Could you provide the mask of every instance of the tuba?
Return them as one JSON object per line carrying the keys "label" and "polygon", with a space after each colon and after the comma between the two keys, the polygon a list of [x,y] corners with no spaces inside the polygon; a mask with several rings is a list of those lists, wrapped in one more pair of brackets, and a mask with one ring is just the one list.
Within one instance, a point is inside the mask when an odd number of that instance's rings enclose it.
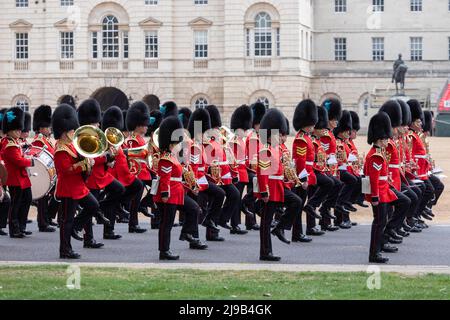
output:
{"label": "tuba", "polygon": [[89,125],[85,125],[77,129],[74,134],[73,144],[77,152],[82,156],[86,158],[96,158],[102,156],[108,149],[108,142],[107,138],[105,134],[102,130],[97,127]]}
{"label": "tuba", "polygon": [[105,132],[106,138],[108,142],[113,148],[117,150],[124,143],[125,139],[124,135],[123,134],[119,129],[112,127],[105,129]]}

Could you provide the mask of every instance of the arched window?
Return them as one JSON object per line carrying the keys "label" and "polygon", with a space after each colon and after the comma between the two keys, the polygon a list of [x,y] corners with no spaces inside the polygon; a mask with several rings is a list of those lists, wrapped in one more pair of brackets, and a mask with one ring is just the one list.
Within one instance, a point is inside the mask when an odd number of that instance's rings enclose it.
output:
{"label": "arched window", "polygon": [[255,33],[254,37],[255,51],[255,56],[263,57],[272,56],[272,21],[270,16],[265,12],[261,12],[256,16],[255,21]]}
{"label": "arched window", "polygon": [[30,104],[29,100],[26,96],[20,95],[14,99],[13,104],[14,107],[18,107],[22,109],[24,111],[29,111],[29,108]]}
{"label": "arched window", "polygon": [[117,18],[112,15],[108,15],[103,19],[102,24],[102,34],[103,54],[103,58],[119,58],[119,23]]}
{"label": "arched window", "polygon": [[194,105],[195,109],[204,108],[207,106],[208,106],[208,102],[207,98],[203,97],[199,97],[195,100]]}

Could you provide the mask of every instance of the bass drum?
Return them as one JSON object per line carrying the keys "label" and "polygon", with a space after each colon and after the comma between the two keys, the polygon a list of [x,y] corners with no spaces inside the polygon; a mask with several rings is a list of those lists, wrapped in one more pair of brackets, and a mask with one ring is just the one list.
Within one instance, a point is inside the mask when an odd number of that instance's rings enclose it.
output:
{"label": "bass drum", "polygon": [[43,148],[33,146],[25,152],[25,155],[34,159],[34,167],[28,168],[29,173],[29,177],[31,182],[32,197],[33,201],[40,199],[48,194],[56,183],[56,172],[53,155]]}

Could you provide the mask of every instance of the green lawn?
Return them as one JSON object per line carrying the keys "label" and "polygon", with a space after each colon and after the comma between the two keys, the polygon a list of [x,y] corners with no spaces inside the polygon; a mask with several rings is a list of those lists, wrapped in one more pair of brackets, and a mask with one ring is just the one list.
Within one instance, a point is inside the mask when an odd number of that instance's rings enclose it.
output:
{"label": "green lawn", "polygon": [[252,271],[216,271],[133,269],[105,268],[81,268],[81,290],[69,290],[66,286],[68,275],[64,266],[40,266],[36,267],[0,267],[0,299],[172,299],[241,299],[410,299],[450,299],[450,277],[446,275],[407,276],[396,274],[381,274],[381,290],[368,290],[366,284],[369,274],[361,273],[307,273]]}

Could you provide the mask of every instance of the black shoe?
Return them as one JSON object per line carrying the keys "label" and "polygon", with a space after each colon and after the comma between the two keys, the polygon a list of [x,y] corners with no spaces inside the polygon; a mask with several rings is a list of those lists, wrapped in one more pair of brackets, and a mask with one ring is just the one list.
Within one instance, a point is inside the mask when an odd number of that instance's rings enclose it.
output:
{"label": "black shoe", "polygon": [[325,232],[321,230],[319,230],[316,228],[311,228],[313,229],[309,229],[306,231],[306,235],[313,236],[321,236],[325,234]]}
{"label": "black shoe", "polygon": [[275,256],[271,253],[270,253],[266,255],[261,255],[260,258],[261,261],[271,261],[276,262],[281,260],[281,257],[277,256]]}
{"label": "black shoe", "polygon": [[58,227],[59,225],[51,220],[48,222],[49,226]]}
{"label": "black shoe", "polygon": [[22,233],[26,236],[32,235],[32,232],[30,231],[22,230],[21,233]]}
{"label": "black shoe", "polygon": [[29,218],[26,222],[26,224],[31,224],[33,221],[30,219]]}
{"label": "black shoe", "polygon": [[138,226],[129,227],[129,233],[144,233],[148,230],[147,229],[141,228],[137,225]]}
{"label": "black shoe", "polygon": [[79,254],[72,251],[71,251],[67,253],[60,253],[60,259],[79,259],[82,257]]}
{"label": "black shoe", "polygon": [[422,217],[427,220],[432,221],[433,219],[433,217],[429,215],[426,211],[423,211],[421,215],[421,217]]}
{"label": "black shoe", "polygon": [[182,232],[180,235],[179,240],[182,241],[189,241],[187,242],[192,243],[198,240],[199,239],[194,238],[191,234],[185,233]]}
{"label": "black shoe", "polygon": [[25,234],[21,233],[21,232],[17,233],[12,233],[10,234],[10,238],[25,238]]}
{"label": "black shoe", "polygon": [[394,246],[391,246],[387,244],[384,244],[382,247],[381,251],[389,253],[394,253],[398,252],[398,248]]}
{"label": "black shoe", "polygon": [[337,205],[335,208],[335,210],[337,210],[343,214],[348,214],[351,212],[347,210],[341,205]]}
{"label": "black shoe", "polygon": [[230,229],[230,234],[243,235],[248,233],[248,231],[240,229],[240,227],[238,226],[234,227],[232,227],[231,231]]}
{"label": "black shoe", "polygon": [[104,216],[103,212],[99,211],[97,213],[96,220],[98,224],[102,224],[108,226],[110,226],[111,223],[109,219]]}
{"label": "black shoe", "polygon": [[372,263],[386,263],[390,260],[386,257],[384,257],[380,254],[376,254],[375,256],[370,256],[369,258],[369,262]]}
{"label": "black shoe", "polygon": [[334,226],[330,225],[328,227],[327,225],[324,229],[324,230],[332,232],[336,231],[340,229],[338,226]]}
{"label": "black shoe", "polygon": [[325,209],[327,210],[321,210],[320,212],[322,217],[327,217],[332,220],[336,220],[337,218],[336,216],[331,213],[330,209]]}
{"label": "black shoe", "polygon": [[365,202],[362,201],[360,201],[356,203],[357,205],[364,208],[368,208],[369,206],[363,203]]}
{"label": "black shoe", "polygon": [[224,238],[219,236],[214,236],[216,237],[207,237],[206,239],[207,241],[216,242],[222,242],[226,240]]}
{"label": "black shoe", "polygon": [[[182,226],[182,223],[175,223],[174,222],[173,227],[178,227]],[[158,228],[159,228],[159,227],[158,226]]]}
{"label": "black shoe", "polygon": [[103,247],[105,245],[102,243],[98,243],[94,240],[90,240],[92,241],[84,242],[83,247],[83,248],[87,248],[96,249]]}
{"label": "black shoe", "polygon": [[404,222],[402,228],[403,226],[403,230],[407,231],[405,232],[410,232],[411,228],[412,228],[411,225],[407,224],[409,223]]}
{"label": "black shoe", "polygon": [[391,230],[386,231],[387,235],[388,235],[394,239],[397,240],[403,240],[403,237],[402,237],[395,232],[395,231],[391,229]]}
{"label": "black shoe", "polygon": [[389,236],[388,242],[392,244],[400,244],[404,241],[398,239],[392,238],[394,237]]}
{"label": "black shoe", "polygon": [[352,227],[353,226],[357,226],[358,224],[359,223],[355,222],[350,221]]}
{"label": "black shoe", "polygon": [[151,228],[152,230],[156,230],[159,229],[159,224],[151,224]]}
{"label": "black shoe", "polygon": [[48,226],[47,227],[41,228],[39,228],[39,232],[47,232],[45,233],[55,232],[56,230],[55,228]]}
{"label": "black shoe", "polygon": [[128,224],[129,224],[129,219],[125,217],[119,217],[121,218],[117,218],[116,221],[117,223]]}
{"label": "black shoe", "polygon": [[290,242],[289,240],[285,238],[284,231],[283,229],[276,227],[277,228],[273,229],[271,233],[276,236],[277,236],[278,239],[283,242],[283,243],[290,244]]}
{"label": "black shoe", "polygon": [[293,236],[292,238],[292,242],[295,242],[308,243],[312,241],[312,238],[305,236],[307,235],[301,234],[298,236]]}
{"label": "black shoe", "polygon": [[428,227],[428,225],[424,222],[417,222],[415,226],[421,229],[427,229]]}
{"label": "black shoe", "polygon": [[403,237],[407,237],[411,234],[410,233],[405,231],[401,229],[398,229],[396,232],[399,236]]}
{"label": "black shoe", "polygon": [[345,204],[343,207],[348,211],[352,212],[356,212],[357,211],[357,207],[356,209],[352,204]]}
{"label": "black shoe", "polygon": [[415,226],[411,227],[413,228],[410,228],[409,232],[412,233],[421,233],[422,231],[422,229]]}
{"label": "black shoe", "polygon": [[322,216],[316,213],[315,209],[312,207],[308,205],[306,205],[303,209],[303,211],[307,213],[310,216],[316,219],[322,220]]}
{"label": "black shoe", "polygon": [[189,245],[190,250],[191,249],[198,250],[204,250],[208,248],[208,245],[204,243],[197,239],[195,242],[191,242]]}
{"label": "black shoe", "polygon": [[256,231],[260,230],[260,226],[257,224],[255,224],[251,226],[246,226],[246,230],[250,231],[252,230]]}
{"label": "black shoe", "polygon": [[209,228],[215,231],[220,231],[220,228],[215,224],[213,220],[209,219],[207,219],[205,218],[202,223],[202,226]]}
{"label": "black shoe", "polygon": [[1,229],[0,230],[0,236],[7,236],[8,234],[8,233]]}
{"label": "black shoe", "polygon": [[83,236],[79,233],[82,231],[78,231],[74,229],[73,228],[71,235],[73,238],[79,241],[83,241]]}
{"label": "black shoe", "polygon": [[147,207],[143,206],[140,206],[138,210],[138,212],[142,213],[143,215],[147,217],[152,218],[155,216],[151,214],[150,214]]}
{"label": "black shoe", "polygon": [[229,224],[225,223],[220,223],[219,226],[225,229],[231,230],[232,228]]}
{"label": "black shoe", "polygon": [[160,252],[159,259],[160,260],[179,260],[179,256],[178,255],[174,255],[171,251],[166,251],[164,252]]}
{"label": "black shoe", "polygon": [[247,206],[244,202],[242,202],[241,209],[241,210],[246,216],[250,216],[253,217],[254,215],[254,213],[249,210]]}
{"label": "black shoe", "polygon": [[107,233],[103,234],[103,239],[108,240],[117,240],[121,238],[122,238],[122,236],[114,233],[114,232],[110,233]]}
{"label": "black shoe", "polygon": [[347,222],[341,222],[343,223],[339,224],[339,228],[344,229],[350,229],[351,227],[351,223]]}

